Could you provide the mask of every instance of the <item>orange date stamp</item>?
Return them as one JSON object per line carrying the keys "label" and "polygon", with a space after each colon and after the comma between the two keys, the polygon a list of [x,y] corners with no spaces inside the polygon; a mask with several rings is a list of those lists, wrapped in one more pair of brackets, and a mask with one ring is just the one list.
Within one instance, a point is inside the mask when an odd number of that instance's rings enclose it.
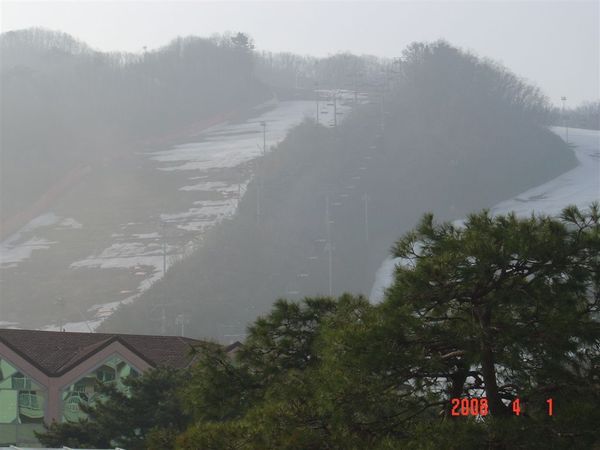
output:
{"label": "orange date stamp", "polygon": [[[485,397],[476,397],[472,398],[451,398],[451,416],[485,416],[489,414],[489,408],[488,399]],[[510,404],[513,414],[517,416],[521,416],[521,402],[519,398],[515,398]],[[554,416],[554,403],[552,398],[548,398],[546,402],[548,416]]]}

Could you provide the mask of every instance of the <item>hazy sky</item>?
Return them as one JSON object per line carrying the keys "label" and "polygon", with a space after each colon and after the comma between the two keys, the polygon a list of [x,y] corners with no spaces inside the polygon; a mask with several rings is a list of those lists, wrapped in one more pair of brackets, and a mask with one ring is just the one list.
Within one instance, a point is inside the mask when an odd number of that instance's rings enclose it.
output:
{"label": "hazy sky", "polygon": [[253,36],[258,50],[289,51],[304,54],[325,55],[341,51],[389,56],[398,56],[406,45],[413,41],[445,39],[454,44],[501,62],[520,75],[538,84],[556,104],[562,95],[567,96],[569,105],[599,98],[600,9],[598,1],[539,1],[521,2],[511,1],[493,2],[484,0],[467,2],[342,1],[214,2],[180,2],[163,0],[150,2],[52,2],[2,1],[1,21],[2,31],[38,26],[65,31],[101,50],[140,51],[143,46],[154,48],[163,45],[176,36],[193,34],[203,36],[225,31],[244,31]]}

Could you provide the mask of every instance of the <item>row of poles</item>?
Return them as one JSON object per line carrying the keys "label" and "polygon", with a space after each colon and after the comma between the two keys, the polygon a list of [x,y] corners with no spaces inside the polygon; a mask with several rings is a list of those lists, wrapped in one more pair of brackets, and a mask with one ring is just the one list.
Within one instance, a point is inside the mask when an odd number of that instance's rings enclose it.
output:
{"label": "row of poles", "polygon": [[[332,235],[332,227],[333,221],[331,217],[330,197],[328,194],[325,199],[325,213],[326,235],[325,250],[327,254],[328,264],[328,292],[331,297],[333,294],[333,253],[334,249]],[[369,243],[369,203],[370,197],[366,193],[362,196],[364,215],[364,229],[365,241]],[[258,225],[260,225],[261,207],[261,199],[262,181],[259,176],[257,184],[256,219]],[[166,223],[162,222],[163,238],[162,244],[163,252],[163,278],[167,270],[167,252],[166,233],[165,229]],[[565,110],[565,106],[567,97],[561,97],[562,105],[561,114],[565,132],[565,141],[569,142],[569,130]],[[185,314],[181,314],[176,317],[176,325],[180,327],[180,332],[183,337],[185,326],[187,322]],[[333,126],[337,128],[337,93],[333,92],[331,97],[334,115]],[[263,143],[261,148],[263,157],[266,153],[266,131],[267,125],[266,121],[261,121]],[[161,326],[161,333],[166,334],[166,316],[165,305],[162,305]],[[319,117],[322,111],[320,109],[320,96],[318,90],[316,90],[316,122],[319,123]],[[384,121],[384,97],[382,93],[381,99],[382,119],[382,132]]]}
{"label": "row of poles", "polygon": [[[329,295],[333,295],[333,252],[334,248],[332,240],[332,224],[329,194],[326,197],[325,217],[326,225],[326,240],[325,251],[327,252],[328,264],[328,291]],[[164,281],[168,267],[167,222],[163,220],[160,224],[161,230],[162,266],[162,277]],[[166,286],[163,282],[164,288],[163,297],[165,298],[163,303],[155,306],[153,310],[160,308],[160,333],[164,335],[167,330],[167,319],[166,308],[169,306],[167,298]],[[365,193],[362,198],[364,203],[364,221],[365,239],[367,243],[369,239],[369,230],[368,207],[369,196]],[[261,199],[262,181],[259,176],[257,183],[256,220],[258,225],[260,225],[261,210]],[[330,96],[331,102],[329,105],[333,107],[333,127],[337,127],[338,123],[337,121],[338,111],[337,105],[338,99],[338,92],[332,92]],[[181,336],[185,335],[185,326],[189,321],[184,313],[176,316],[175,323],[179,330]],[[261,151],[263,157],[266,153],[266,137],[267,125],[266,121],[261,121],[260,125],[262,129],[262,144]],[[319,117],[322,112],[320,109],[320,94],[316,88],[316,120],[319,124]],[[59,299],[56,303],[64,310],[64,299]],[[80,312],[90,332],[92,331],[84,315]],[[59,321],[59,329],[63,328],[62,321],[62,317]],[[355,91],[354,96],[357,102],[357,92]],[[238,194],[241,198],[241,192],[238,188]]]}
{"label": "row of poles", "polygon": [[[333,252],[334,248],[332,240],[332,224],[329,195],[327,195],[325,209],[326,235],[326,240],[325,251],[327,252],[328,264],[328,292],[330,296],[333,295]],[[168,248],[167,246],[166,221],[161,221],[162,237],[162,271],[164,280],[168,268],[167,265]],[[164,304],[156,305],[154,309],[161,308],[160,320],[161,324],[160,329],[161,334],[166,334],[167,322],[166,308],[171,305],[167,305],[167,298],[166,285],[164,285]],[[256,221],[258,227],[261,223],[262,180],[257,171],[257,189],[256,212]],[[369,196],[365,193],[362,198],[364,205],[364,223],[365,239],[368,244],[369,238],[369,211],[368,206]],[[333,106],[333,121],[332,126],[335,128],[338,124],[338,92],[333,91],[330,95],[331,102],[328,106]],[[185,335],[185,325],[189,322],[184,314],[179,314],[176,318],[175,322],[179,329],[181,337]],[[267,149],[266,139],[267,121],[261,121],[260,125],[262,129],[262,139],[261,156],[265,157]],[[319,115],[324,112],[320,109],[320,92],[315,88],[316,98],[316,122],[319,123]],[[354,91],[355,104],[357,101],[357,91]],[[238,188],[238,194],[241,198],[241,190]]]}

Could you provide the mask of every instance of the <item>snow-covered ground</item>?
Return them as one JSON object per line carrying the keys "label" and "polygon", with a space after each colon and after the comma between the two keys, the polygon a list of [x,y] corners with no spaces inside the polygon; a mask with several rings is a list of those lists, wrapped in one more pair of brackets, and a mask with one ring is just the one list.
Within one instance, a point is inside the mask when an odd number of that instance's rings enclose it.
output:
{"label": "snow-covered ground", "polygon": [[[520,216],[528,216],[533,213],[540,214],[557,215],[565,206],[574,205],[584,209],[595,201],[600,201],[600,132],[595,130],[569,129],[569,142],[575,146],[573,150],[579,163],[575,168],[543,184],[528,190],[511,199],[499,203],[490,209],[492,214],[500,215],[513,211]],[[395,266],[402,263],[401,259],[388,257],[382,264],[376,273],[376,278],[369,297],[372,303],[377,303],[383,299],[386,288],[392,284]],[[551,130],[565,139],[565,132],[563,128],[556,127]]]}
{"label": "snow-covered ground", "polygon": [[[265,124],[265,140],[267,152],[284,139],[289,130],[308,117],[314,118],[316,113],[316,103],[312,101],[286,101],[279,103],[277,107],[257,117],[250,119],[244,123],[234,124],[225,123],[214,126],[204,132],[201,141],[179,145],[170,149],[154,152],[151,157],[155,161],[162,163],[158,170],[171,171],[189,171],[192,175],[187,178],[191,181],[198,178],[197,171],[204,172],[212,169],[235,168],[254,159],[263,153],[263,128],[261,124]],[[353,93],[347,91],[343,91],[338,94],[337,109],[338,121],[341,121],[351,108],[350,103]],[[322,101],[320,105],[320,114],[326,113],[333,116],[333,107],[327,103]],[[229,187],[213,183],[212,188],[217,190]],[[331,119],[321,120],[324,126],[332,126]],[[194,190],[196,185],[190,186],[184,186],[181,190]],[[365,101],[365,97],[361,95],[360,101]]]}
{"label": "snow-covered ground", "polygon": [[34,251],[39,250],[47,249],[58,242],[39,237],[35,233],[43,233],[43,229],[52,226],[58,229],[77,229],[83,226],[72,218],[61,218],[51,212],[39,216],[33,219],[18,231],[0,243],[0,268],[12,268],[17,267],[19,263],[31,257]]}
{"label": "snow-covered ground", "polygon": [[[265,123],[265,152],[268,152],[283,140],[289,131],[303,120],[315,116],[316,104],[312,101],[285,101],[277,104],[273,109],[242,123],[225,123],[214,126],[204,131],[199,141],[175,146],[169,149],[154,152],[149,155],[151,160],[156,162],[158,171],[178,171],[187,176],[181,178],[188,181],[178,190],[199,193],[213,193],[220,196],[220,200],[197,200],[185,211],[160,214],[160,220],[180,230],[194,232],[199,235],[234,214],[250,180],[246,179],[233,183],[229,180],[214,180],[214,169],[236,169],[260,156],[263,152],[263,123]],[[121,301],[115,301],[93,307],[94,319],[87,324],[81,322],[65,324],[65,329],[72,330],[94,329],[120,305],[132,302],[162,276],[162,250],[158,244],[159,236],[153,236],[155,242],[144,245],[137,242],[126,242],[122,239],[99,253],[72,264],[71,268],[136,268],[147,266],[155,268],[139,284],[136,293]],[[338,95],[337,113],[339,122],[350,112],[354,93],[347,91],[340,91]],[[196,244],[192,241],[186,244],[182,253],[175,246],[167,248],[168,266],[192,252]],[[333,107],[321,101],[320,112],[333,115]],[[320,122],[326,126],[333,126],[330,119]],[[358,101],[363,102],[367,99],[361,95]],[[325,91],[321,97],[328,97]]]}
{"label": "snow-covered ground", "polygon": [[[150,160],[158,174],[178,172],[182,183],[176,190],[192,198],[187,210],[162,212],[156,217],[149,217],[147,221],[166,224],[171,233],[178,232],[190,238],[185,244],[166,245],[167,266],[191,253],[201,239],[204,232],[235,213],[239,202],[245,193],[252,174],[242,167],[273,148],[284,139],[288,132],[306,118],[315,118],[317,104],[313,101],[284,101],[270,105],[271,109],[241,123],[222,123],[209,128],[199,135],[197,141],[149,153],[143,153],[138,156]],[[124,223],[110,235],[111,243],[105,248],[100,248],[82,259],[70,262],[69,270],[109,270],[120,269],[132,271],[139,281],[136,290],[119,292],[121,300],[107,299],[112,301],[90,307],[82,321],[64,324],[60,327],[70,331],[89,331],[94,329],[121,304],[132,302],[163,275],[163,233],[149,232],[147,223]],[[0,268],[14,269],[22,262],[60,242],[44,238],[44,231],[86,228],[73,218],[62,218],[51,212],[35,219],[0,244]],[[334,109],[330,99],[330,92],[322,91],[320,105],[320,124],[332,127]],[[341,90],[337,95],[337,122],[341,121],[352,108],[355,93]],[[263,149],[263,122],[265,126],[265,149]],[[59,329],[58,325],[49,325],[45,329]],[[358,99],[362,104],[367,98],[361,94]],[[9,326],[19,326],[13,322]]]}
{"label": "snow-covered ground", "polygon": [[[579,163],[577,167],[548,182],[524,192],[516,197],[500,203],[494,206],[490,212],[497,214],[503,214],[512,211],[521,216],[527,216],[532,213],[542,213],[557,216],[566,205],[573,204],[581,208],[585,208],[595,201],[600,200],[600,132],[593,130],[571,129],[569,133],[569,142],[575,145],[574,151]],[[553,128],[554,132],[562,136],[564,132],[562,128]]]}
{"label": "snow-covered ground", "polygon": [[187,171],[197,176],[197,171],[204,172],[213,169],[231,168],[239,166],[259,156],[262,152],[263,139],[261,122],[265,123],[266,150],[283,140],[289,129],[300,122],[305,117],[314,116],[315,103],[308,101],[291,101],[280,103],[276,108],[248,121],[238,124],[225,123],[214,126],[204,132],[201,141],[179,145],[172,148],[152,153],[151,158],[155,161],[162,163],[158,170],[171,171]]}

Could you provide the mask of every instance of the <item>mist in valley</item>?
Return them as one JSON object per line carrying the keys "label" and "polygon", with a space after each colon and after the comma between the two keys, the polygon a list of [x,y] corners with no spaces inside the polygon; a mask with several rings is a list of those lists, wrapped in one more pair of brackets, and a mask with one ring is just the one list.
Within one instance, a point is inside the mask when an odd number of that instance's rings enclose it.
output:
{"label": "mist in valley", "polygon": [[[291,15],[277,16],[278,5],[264,33],[251,14],[245,27],[233,28],[226,13],[218,15],[213,4],[198,2],[185,7],[195,14],[221,17],[220,30],[181,33],[190,23],[144,35],[156,45],[131,47],[137,24],[113,36],[89,35],[93,45],[81,37],[99,4],[75,8],[73,30],[53,27],[58,19],[32,17],[27,27],[18,27],[28,15],[14,4],[3,6],[9,14],[0,37],[1,148],[0,157],[0,326],[54,330],[182,335],[228,342],[245,339],[247,325],[270,310],[277,298],[299,300],[308,296],[337,296],[347,292],[369,297],[395,241],[415,226],[423,214],[432,210],[440,220],[459,221],[473,212],[512,200],[512,206],[524,204],[524,212],[544,212],[544,199],[560,207],[591,202],[600,193],[597,160],[599,119],[597,42],[589,42],[598,24],[563,42],[574,64],[586,66],[585,84],[565,75],[559,88],[554,74],[543,79],[544,88],[531,75],[550,60],[541,45],[538,53],[518,54],[513,59],[527,76],[505,63],[507,53],[519,53],[518,39],[527,33],[519,20],[515,38],[506,37],[506,54],[478,50],[478,26],[490,20],[487,12],[458,3],[442,6],[453,10],[453,21],[474,25],[471,34],[439,33],[425,21],[394,38],[395,27],[365,3],[290,4],[303,21],[313,11],[320,39],[306,38],[306,48],[280,30]],[[520,194],[586,168],[583,188],[566,192],[561,186],[524,196]],[[408,2],[380,7],[426,19],[430,13]],[[344,30],[345,17],[365,24],[365,45],[354,45],[358,34]],[[523,11],[508,3],[499,18],[510,22]],[[136,11],[151,24],[156,6],[136,5]],[[532,24],[547,34],[560,15],[552,6],[548,25]],[[338,9],[340,18],[329,27],[325,10]],[[554,67],[563,75],[574,71],[565,64]],[[586,15],[586,4],[579,4],[572,13]]]}

